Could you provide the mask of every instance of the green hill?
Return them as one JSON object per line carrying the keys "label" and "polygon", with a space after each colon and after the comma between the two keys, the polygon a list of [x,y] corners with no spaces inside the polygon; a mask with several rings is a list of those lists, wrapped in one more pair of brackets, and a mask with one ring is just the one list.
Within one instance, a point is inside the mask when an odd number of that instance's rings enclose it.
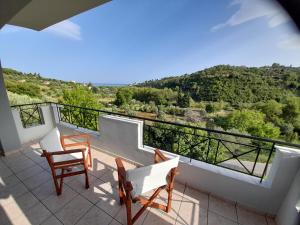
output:
{"label": "green hill", "polygon": [[252,103],[274,99],[280,102],[284,98],[287,96],[299,96],[300,90],[300,67],[287,67],[276,64],[271,65],[273,66],[257,67],[234,66],[224,65],[216,66],[193,73],[174,77],[169,77],[158,80],[152,80],[136,85],[146,87],[180,89],[184,92],[189,92],[190,96],[196,101],[224,101],[232,104],[247,103]]}

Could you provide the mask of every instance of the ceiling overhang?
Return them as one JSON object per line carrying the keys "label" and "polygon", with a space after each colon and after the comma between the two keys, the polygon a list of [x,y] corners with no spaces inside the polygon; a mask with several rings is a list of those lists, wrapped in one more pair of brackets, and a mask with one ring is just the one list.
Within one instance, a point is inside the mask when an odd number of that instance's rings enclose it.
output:
{"label": "ceiling overhang", "polygon": [[103,4],[111,0],[0,0],[0,28],[2,28],[5,24],[9,24],[39,31],[83,12]]}

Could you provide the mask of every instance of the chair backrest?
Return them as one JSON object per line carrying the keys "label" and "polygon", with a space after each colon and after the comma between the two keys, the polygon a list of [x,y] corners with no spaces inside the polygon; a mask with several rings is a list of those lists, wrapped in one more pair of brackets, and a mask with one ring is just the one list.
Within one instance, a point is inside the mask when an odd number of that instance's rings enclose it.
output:
{"label": "chair backrest", "polygon": [[179,160],[179,156],[168,160],[154,164],[152,165],[139,168],[126,171],[126,180],[131,182],[133,189],[132,193],[134,197],[138,196],[149,191],[165,185],[167,184],[167,176],[171,170],[172,169],[177,167],[178,165]]}
{"label": "chair backrest", "polygon": [[64,150],[61,144],[60,135],[60,133],[57,127],[53,129],[50,132],[44,136],[40,142],[40,145],[43,151],[44,150],[48,152],[61,151],[63,151]]}

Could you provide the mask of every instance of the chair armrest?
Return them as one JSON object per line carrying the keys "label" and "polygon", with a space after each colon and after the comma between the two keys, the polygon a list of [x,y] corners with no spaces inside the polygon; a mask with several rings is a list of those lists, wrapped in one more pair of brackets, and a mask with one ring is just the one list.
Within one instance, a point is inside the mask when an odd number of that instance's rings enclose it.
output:
{"label": "chair armrest", "polygon": [[45,154],[50,155],[62,155],[74,153],[82,152],[86,150],[85,148],[81,148],[83,149],[78,149],[68,150],[62,151],[48,152]]}
{"label": "chair armrest", "polygon": [[117,169],[118,173],[125,182],[126,177],[126,173],[125,168],[122,162],[121,158],[116,158],[115,161],[117,165]]}
{"label": "chair armrest", "polygon": [[90,135],[88,134],[75,134],[73,135],[61,135],[61,138],[64,139],[69,139],[81,137],[82,138],[86,138],[87,141],[90,137]]}
{"label": "chair armrest", "polygon": [[[85,145],[90,146],[90,135],[86,134],[77,134],[73,135],[61,135],[61,143],[63,147],[63,148],[68,147],[72,147],[81,145]],[[65,139],[72,139],[74,138],[85,138],[85,141],[78,142],[67,144],[65,144]]]}
{"label": "chair armrest", "polygon": [[74,142],[76,143],[72,143],[68,144],[62,143],[63,147],[72,147],[76,146],[89,145],[89,143],[87,142]]}
{"label": "chair armrest", "polygon": [[155,153],[154,158],[155,163],[162,161],[165,161],[169,159],[163,155],[159,149],[155,149]]}
{"label": "chair armrest", "polygon": [[115,159],[117,166],[118,175],[119,183],[119,187],[123,186],[125,193],[127,197],[128,198],[132,199],[131,192],[133,190],[133,186],[132,186],[131,182],[126,180],[126,173],[125,168],[122,162],[121,158],[117,158]]}

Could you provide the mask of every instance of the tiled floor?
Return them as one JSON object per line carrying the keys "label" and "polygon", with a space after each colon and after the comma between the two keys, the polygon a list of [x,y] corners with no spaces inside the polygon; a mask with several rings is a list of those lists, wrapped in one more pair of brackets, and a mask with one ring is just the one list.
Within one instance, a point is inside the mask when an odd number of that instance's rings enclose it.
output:
{"label": "tiled floor", "polygon": [[[80,176],[66,178],[62,195],[58,197],[55,193],[48,165],[45,159],[40,157],[40,147],[36,144],[24,148],[21,152],[15,153],[0,159],[0,225],[7,225],[17,224],[18,225],[35,224],[52,225],[67,224],[90,225],[96,224],[101,225],[109,224],[114,225],[126,224],[126,214],[125,207],[118,204],[116,172],[114,157],[99,151],[93,150],[93,167],[90,172],[90,188],[86,190],[84,187],[84,178]],[[154,224],[166,224],[188,225],[192,224],[207,225],[274,225],[275,223],[272,219],[255,213],[235,204],[193,189],[185,185],[176,183],[173,200],[172,211],[168,214],[156,209],[148,209],[140,218],[136,223],[145,225]],[[157,201],[165,203],[167,195],[163,192]],[[129,163],[125,162],[125,168],[134,168],[135,166]],[[139,205],[135,204],[133,208],[135,212],[139,209]]]}

